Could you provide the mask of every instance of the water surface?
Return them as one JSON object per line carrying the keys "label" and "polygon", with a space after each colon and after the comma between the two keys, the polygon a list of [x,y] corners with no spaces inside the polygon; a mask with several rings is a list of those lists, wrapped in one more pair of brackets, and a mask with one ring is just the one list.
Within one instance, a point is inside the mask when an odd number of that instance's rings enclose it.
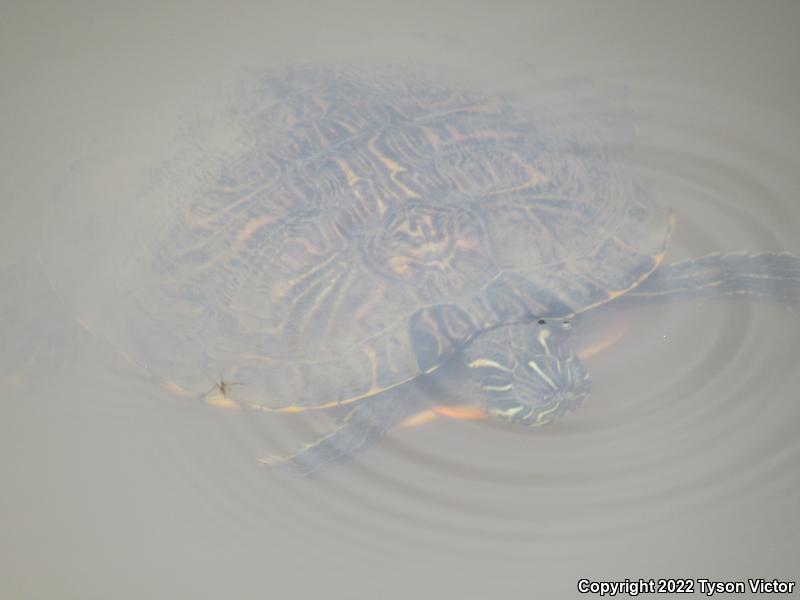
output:
{"label": "water surface", "polygon": [[[798,409],[800,324],[797,311],[747,300],[646,306],[599,314],[587,327],[587,341],[625,332],[613,346],[587,360],[594,391],[579,411],[548,427],[534,431],[446,419],[394,433],[354,461],[309,482],[283,476],[259,465],[253,457],[298,446],[328,424],[324,418],[290,415],[266,418],[215,409],[175,398],[75,321],[109,323],[126,294],[122,269],[163,215],[137,202],[198,129],[220,150],[233,142],[228,131],[212,129],[217,115],[246,73],[302,60],[402,59],[436,64],[468,74],[488,88],[552,107],[566,122],[602,124],[604,150],[646,180],[649,193],[672,207],[678,221],[667,262],[714,252],[789,251],[799,255],[800,80],[796,71],[798,10],[793,5],[732,3],[671,4],[611,2],[516,6],[435,4],[280,7],[171,4],[119,11],[90,5],[14,6],[2,24],[4,98],[0,104],[5,172],[2,182],[2,410],[0,588],[4,597],[309,597],[574,596],[578,578],[701,577],[731,580],[795,576],[800,549]],[[60,282],[53,295],[45,273]]]}

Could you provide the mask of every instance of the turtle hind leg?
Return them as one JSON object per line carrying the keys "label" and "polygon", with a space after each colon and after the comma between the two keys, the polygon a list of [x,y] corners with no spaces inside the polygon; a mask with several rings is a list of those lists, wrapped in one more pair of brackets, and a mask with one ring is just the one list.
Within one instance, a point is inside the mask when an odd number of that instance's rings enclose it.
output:
{"label": "turtle hind leg", "polygon": [[744,295],[792,306],[800,306],[800,257],[788,253],[738,254],[713,254],[661,267],[646,281],[622,298],[629,300],[705,300]]}
{"label": "turtle hind leg", "polygon": [[260,463],[272,465],[284,471],[306,477],[313,476],[327,468],[346,461],[378,440],[392,427],[400,422],[413,412],[411,393],[412,385],[403,385],[357,403],[336,428],[289,456],[271,456],[258,459]]}

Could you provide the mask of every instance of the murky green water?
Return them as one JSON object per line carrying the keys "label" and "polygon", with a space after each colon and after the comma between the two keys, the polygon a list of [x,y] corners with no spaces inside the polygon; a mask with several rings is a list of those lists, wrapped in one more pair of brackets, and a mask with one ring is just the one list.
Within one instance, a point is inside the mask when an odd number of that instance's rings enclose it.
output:
{"label": "murky green water", "polygon": [[602,124],[598,145],[641,177],[654,197],[672,207],[678,222],[666,263],[714,252],[800,252],[800,129],[797,25],[800,11],[792,4],[612,2],[528,6],[444,3],[282,6],[173,4],[117,10],[90,5],[12,6],[0,24],[2,196],[1,250],[0,446],[0,596],[9,598],[258,597],[575,597],[577,579],[688,577],[738,581],[757,577],[793,579],[800,554],[798,405],[799,311],[743,299],[631,307],[600,313],[580,330],[585,346],[620,335],[617,343],[585,361],[593,380],[592,394],[579,410],[545,429],[531,430],[444,419],[391,433],[366,453],[310,482],[286,476],[260,465],[254,457],[294,449],[331,423],[320,415],[263,415],[219,409],[177,397],[160,386],[158,364],[146,372],[123,357],[125,315],[138,283],[127,270],[164,238],[184,178],[164,184],[165,165],[183,165],[206,152],[236,152],[236,136],[217,119],[249,71],[301,61],[372,59],[433,63],[530,105],[546,105],[565,122]]}

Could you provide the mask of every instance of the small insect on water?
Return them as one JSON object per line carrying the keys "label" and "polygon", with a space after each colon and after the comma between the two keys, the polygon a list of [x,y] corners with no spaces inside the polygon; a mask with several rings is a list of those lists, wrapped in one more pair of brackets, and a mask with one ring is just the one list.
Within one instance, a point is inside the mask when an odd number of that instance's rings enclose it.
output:
{"label": "small insect on water", "polygon": [[205,393],[206,396],[212,392],[212,391],[217,390],[220,395],[227,397],[228,393],[230,387],[237,385],[241,385],[241,382],[234,381],[226,382],[221,373],[219,376],[219,382],[209,379],[213,386]]}
{"label": "small insect on water", "polygon": [[226,381],[220,372],[218,381],[215,381],[210,378],[209,379],[213,386],[203,394],[203,396],[207,404],[218,407],[237,410],[242,408],[241,404],[232,399],[229,395],[230,389],[232,386],[242,385],[242,383],[237,381]]}

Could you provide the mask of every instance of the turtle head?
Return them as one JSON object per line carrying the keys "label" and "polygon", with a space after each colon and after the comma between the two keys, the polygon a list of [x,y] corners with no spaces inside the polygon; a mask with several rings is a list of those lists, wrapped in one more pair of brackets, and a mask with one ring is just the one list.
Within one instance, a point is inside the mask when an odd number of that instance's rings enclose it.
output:
{"label": "turtle head", "polygon": [[496,419],[528,426],[537,426],[551,422],[576,407],[589,392],[590,383],[588,374],[568,344],[569,330],[562,322],[550,322],[539,321],[506,325],[481,333],[464,352],[464,362],[479,393],[480,403],[487,413]]}

